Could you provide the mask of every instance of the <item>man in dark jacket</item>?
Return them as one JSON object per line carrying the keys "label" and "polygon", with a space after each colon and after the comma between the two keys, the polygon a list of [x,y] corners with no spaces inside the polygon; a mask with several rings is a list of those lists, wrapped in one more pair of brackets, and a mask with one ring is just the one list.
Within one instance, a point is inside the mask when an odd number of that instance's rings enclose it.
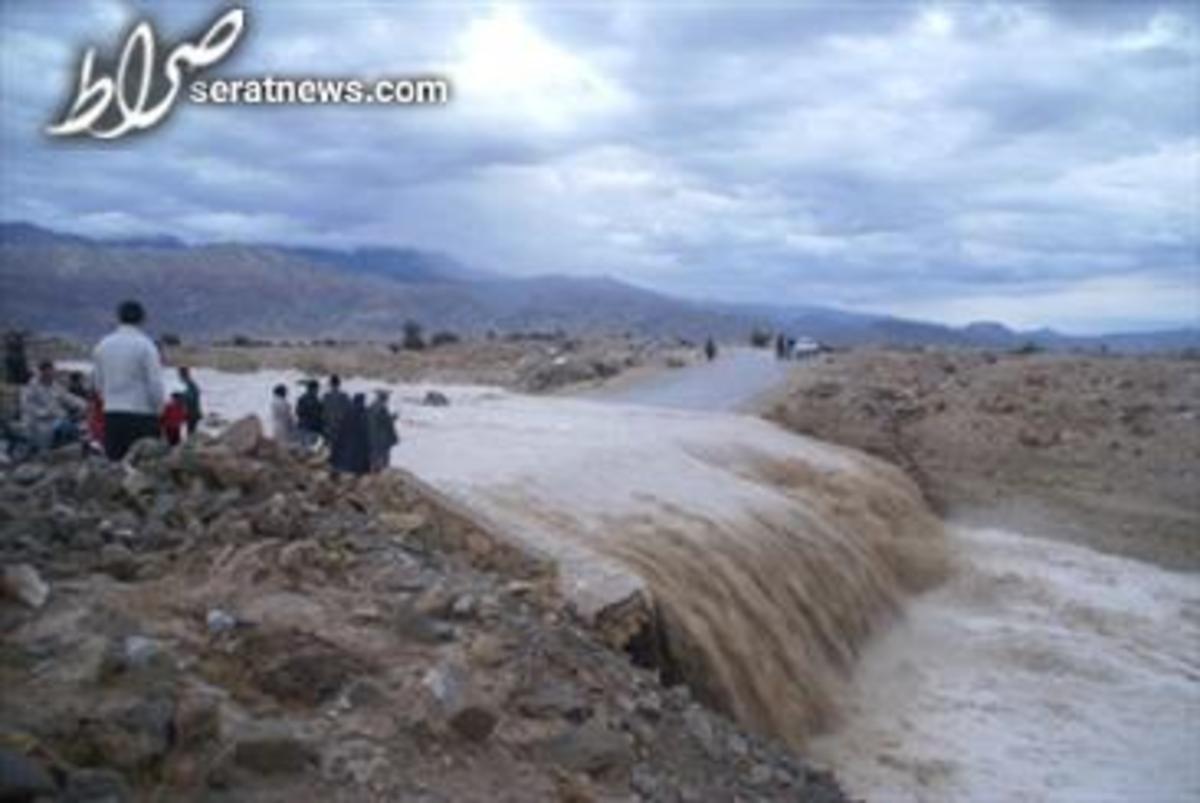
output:
{"label": "man in dark jacket", "polygon": [[375,398],[367,409],[370,459],[370,471],[380,472],[390,464],[390,452],[399,441],[395,426],[396,416],[388,407],[388,391],[381,389],[376,391]]}
{"label": "man in dark jacket", "polygon": [[323,408],[319,393],[319,383],[315,380],[308,380],[305,384],[305,390],[299,397],[296,404],[296,417],[300,440],[306,448],[311,449],[315,447],[321,437],[323,426]]}
{"label": "man in dark jacket", "polygon": [[329,388],[322,400],[322,420],[323,428],[322,433],[328,443],[332,445],[336,443],[341,422],[349,412],[351,405],[349,397],[341,389],[341,381],[339,375],[332,375],[329,380]]}

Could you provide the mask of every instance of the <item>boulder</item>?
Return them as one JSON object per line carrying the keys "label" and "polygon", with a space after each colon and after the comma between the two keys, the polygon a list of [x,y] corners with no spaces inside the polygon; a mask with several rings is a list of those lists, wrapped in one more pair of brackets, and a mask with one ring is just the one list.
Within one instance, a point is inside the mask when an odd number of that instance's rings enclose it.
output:
{"label": "boulder", "polygon": [[260,419],[254,415],[250,415],[238,420],[229,426],[217,439],[218,443],[227,447],[235,454],[243,457],[251,455],[255,450],[263,436],[263,431]]}
{"label": "boulder", "polygon": [[422,402],[424,406],[439,407],[449,406],[450,402],[449,398],[444,393],[435,390],[431,390],[426,393]]}
{"label": "boulder", "polygon": [[34,609],[39,609],[44,605],[49,595],[50,587],[41,577],[37,571],[30,564],[22,563],[3,567],[3,572],[0,576],[0,587],[4,595]]}
{"label": "boulder", "polygon": [[40,763],[22,753],[0,746],[0,801],[15,801],[34,800],[42,796],[51,797],[56,793],[56,785],[52,777]]}

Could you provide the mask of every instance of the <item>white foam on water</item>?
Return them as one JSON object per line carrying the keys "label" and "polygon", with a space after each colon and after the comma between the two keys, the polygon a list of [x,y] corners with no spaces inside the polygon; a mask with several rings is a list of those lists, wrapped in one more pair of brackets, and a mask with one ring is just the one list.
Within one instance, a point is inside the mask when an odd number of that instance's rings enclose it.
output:
{"label": "white foam on water", "polygon": [[910,602],[905,619],[866,648],[842,705],[843,725],[810,743],[810,757],[834,769],[851,793],[879,801],[1200,801],[1200,578],[1078,547],[1000,531],[956,528],[951,537],[958,550],[957,572],[945,585]]}

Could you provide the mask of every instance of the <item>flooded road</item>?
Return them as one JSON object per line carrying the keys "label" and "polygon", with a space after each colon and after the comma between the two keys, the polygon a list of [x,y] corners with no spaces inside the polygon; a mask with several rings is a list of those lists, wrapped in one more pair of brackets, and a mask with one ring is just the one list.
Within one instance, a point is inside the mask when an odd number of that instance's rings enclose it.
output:
{"label": "flooded road", "polygon": [[690,410],[717,411],[735,411],[745,407],[757,397],[782,382],[798,363],[777,361],[772,351],[747,348],[723,349],[713,363],[705,362],[679,369],[663,371],[649,376],[611,384],[579,394],[580,398],[629,404]]}

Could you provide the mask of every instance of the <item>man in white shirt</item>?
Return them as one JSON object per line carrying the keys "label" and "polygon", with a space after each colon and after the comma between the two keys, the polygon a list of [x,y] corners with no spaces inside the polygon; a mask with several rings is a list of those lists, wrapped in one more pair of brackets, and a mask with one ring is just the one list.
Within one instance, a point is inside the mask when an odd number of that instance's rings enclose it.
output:
{"label": "man in white shirt", "polygon": [[136,301],[126,301],[118,306],[118,327],[98,343],[93,353],[95,387],[101,396],[105,414],[105,450],[110,460],[122,459],[131,445],[139,439],[160,437],[160,417],[164,402],[164,389],[161,371],[161,360],[157,346],[140,328],[145,319],[144,308]]}

